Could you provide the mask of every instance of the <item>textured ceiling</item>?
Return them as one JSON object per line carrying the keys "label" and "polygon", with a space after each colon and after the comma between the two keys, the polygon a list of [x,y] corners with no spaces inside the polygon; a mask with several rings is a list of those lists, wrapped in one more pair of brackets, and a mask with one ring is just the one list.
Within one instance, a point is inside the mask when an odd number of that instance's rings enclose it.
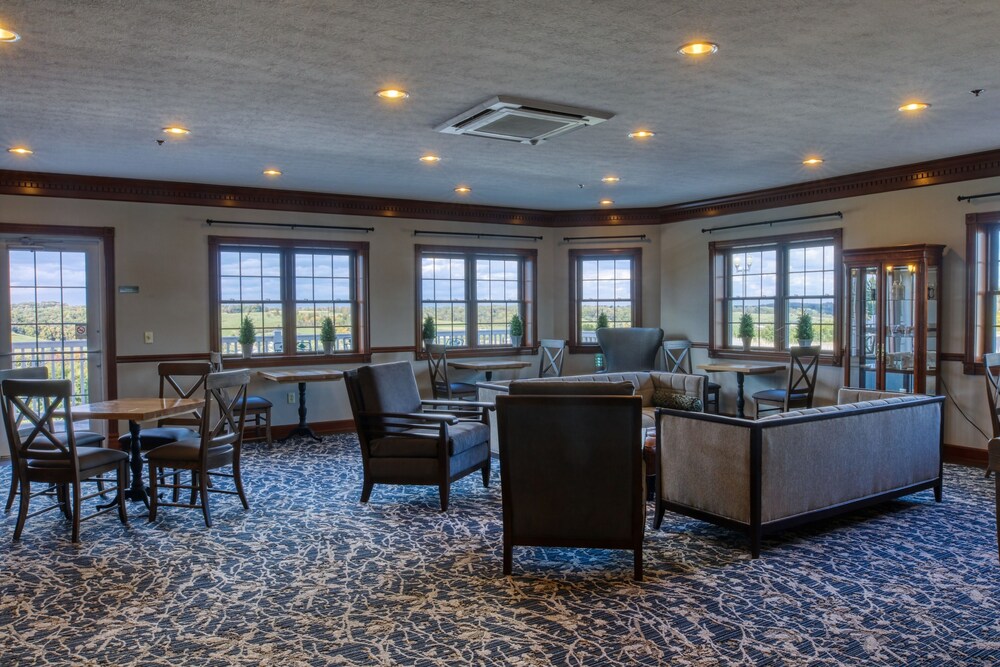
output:
{"label": "textured ceiling", "polygon": [[[0,46],[0,146],[29,145],[36,154],[27,158],[0,153],[0,168],[266,187],[548,209],[596,208],[598,199],[611,197],[618,207],[653,206],[787,184],[1000,147],[1000,4],[995,0],[786,0],[769,2],[640,0],[625,3],[578,0],[527,0],[493,3],[470,0],[131,1],[7,0],[0,5],[0,26],[17,31],[23,40]],[[433,126],[498,93],[613,111],[613,120],[533,146],[435,133]],[[718,54],[697,61],[676,55],[676,47],[699,37],[720,43]],[[411,98],[387,104],[372,93],[388,85],[406,88]],[[157,145],[162,126],[185,125],[193,134]],[[897,113],[897,106],[918,98],[934,106],[916,117]],[[629,130],[649,128],[658,134],[647,143],[627,139]],[[812,153],[827,159],[817,170],[800,165]],[[435,166],[417,162],[426,151],[444,158]],[[270,165],[285,172],[277,181],[260,175]],[[616,186],[599,182],[608,173],[623,178]],[[459,183],[474,189],[467,197],[452,192]],[[978,99],[968,91],[986,88]]]}

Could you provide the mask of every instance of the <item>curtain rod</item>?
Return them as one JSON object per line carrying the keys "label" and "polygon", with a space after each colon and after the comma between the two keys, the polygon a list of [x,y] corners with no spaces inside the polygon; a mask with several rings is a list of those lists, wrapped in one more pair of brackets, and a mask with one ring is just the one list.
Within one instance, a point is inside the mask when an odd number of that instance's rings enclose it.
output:
{"label": "curtain rod", "polygon": [[839,211],[831,213],[771,220],[751,223],[723,226],[712,228],[703,228],[701,233],[712,233],[716,231],[735,229],[765,225],[771,225],[780,223],[815,220],[825,218],[835,217],[839,219],[843,219],[843,213]]}
{"label": "curtain rod", "polygon": [[210,226],[215,225],[258,226],[265,227],[274,227],[292,229],[302,228],[328,230],[363,232],[367,233],[375,231],[374,227],[329,226],[312,224],[286,223],[253,222],[239,221],[226,221],[210,219],[206,219],[206,223]]}
{"label": "curtain rod", "polygon": [[1000,196],[1000,192],[994,192],[992,193],[988,193],[969,196],[958,196],[957,199],[960,202],[965,201],[969,201],[981,198]]}
{"label": "curtain rod", "polygon": [[413,233],[414,236],[448,236],[461,237],[488,238],[516,239],[538,241],[544,238],[541,236],[517,235],[486,233],[463,232],[428,231],[416,230]]}
{"label": "curtain rod", "polygon": [[616,236],[612,235],[602,236],[580,237],[565,237],[561,240],[565,243],[580,241],[605,240],[627,240],[646,241],[648,237],[644,234],[638,235],[624,235]]}

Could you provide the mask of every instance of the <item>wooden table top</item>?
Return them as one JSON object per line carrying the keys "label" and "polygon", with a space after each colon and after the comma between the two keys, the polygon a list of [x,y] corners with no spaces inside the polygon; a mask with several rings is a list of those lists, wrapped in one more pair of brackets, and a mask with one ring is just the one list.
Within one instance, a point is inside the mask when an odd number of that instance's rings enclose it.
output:
{"label": "wooden table top", "polygon": [[293,383],[334,380],[341,380],[345,374],[342,371],[328,370],[304,369],[287,371],[278,370],[274,371],[258,371],[258,375],[265,379],[280,383]]}
{"label": "wooden table top", "polygon": [[531,366],[533,362],[519,361],[448,361],[449,366],[456,369],[485,371],[518,369]]}
{"label": "wooden table top", "polygon": [[112,400],[91,403],[72,407],[72,416],[74,421],[79,420],[99,419],[144,421],[193,412],[204,406],[204,399],[186,398],[169,399],[153,398],[121,398]]}
{"label": "wooden table top", "polygon": [[719,361],[710,363],[697,365],[697,368],[711,372],[733,372],[753,375],[754,374],[767,374],[787,370],[786,364],[770,363],[752,363],[736,361],[729,362],[725,361]]}

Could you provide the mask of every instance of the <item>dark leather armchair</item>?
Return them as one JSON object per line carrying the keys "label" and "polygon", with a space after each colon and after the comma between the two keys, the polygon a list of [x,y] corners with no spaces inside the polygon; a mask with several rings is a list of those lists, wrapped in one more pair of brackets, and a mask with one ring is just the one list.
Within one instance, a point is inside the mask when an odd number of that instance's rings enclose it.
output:
{"label": "dark leather armchair", "polygon": [[544,382],[512,382],[509,395],[497,396],[497,409],[503,506],[503,572],[509,575],[512,569],[512,550],[514,546],[584,547],[633,550],[634,580],[642,580],[642,547],[645,523],[641,436],[641,397],[633,395],[632,383]]}
{"label": "dark leather armchair", "polygon": [[484,486],[488,487],[491,469],[489,442],[488,404],[467,401],[421,400],[412,368],[406,361],[360,367],[345,374],[345,381],[361,446],[364,478],[361,502],[367,502],[375,484],[438,485],[442,512],[447,510],[451,483],[477,470],[481,471]]}
{"label": "dark leather armchair", "polygon": [[663,330],[658,328],[628,327],[630,328],[601,328],[596,330],[596,336],[605,357],[605,371],[610,373],[653,370],[663,337]]}

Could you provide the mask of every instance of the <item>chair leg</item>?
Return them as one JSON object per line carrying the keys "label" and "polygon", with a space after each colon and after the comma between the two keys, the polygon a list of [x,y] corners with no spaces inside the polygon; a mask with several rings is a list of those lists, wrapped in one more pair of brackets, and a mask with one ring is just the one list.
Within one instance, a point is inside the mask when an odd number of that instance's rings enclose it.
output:
{"label": "chair leg", "polygon": [[640,543],[633,551],[634,561],[634,575],[633,577],[635,581],[639,582],[643,581],[643,570],[642,547]]}
{"label": "chair leg", "polygon": [[68,520],[72,520],[72,510],[70,504],[69,486],[65,484],[56,485],[56,494],[57,502],[61,505],[64,516]]}
{"label": "chair leg", "polygon": [[505,535],[503,546],[503,574],[507,576],[511,575],[512,571],[512,544],[507,540]]}
{"label": "chair leg", "polygon": [[14,541],[19,540],[29,511],[30,491],[30,484],[24,478],[19,481],[21,490],[19,502],[19,511],[14,533],[13,538]]}
{"label": "chair leg", "polygon": [[128,462],[124,460],[120,462],[117,473],[118,499],[118,510],[119,518],[122,524],[128,525],[128,521],[124,490],[124,481],[127,475]]}
{"label": "chair leg", "polygon": [[198,475],[199,481],[199,487],[202,506],[206,527],[211,528],[211,518],[209,506],[208,479],[208,474],[200,470]]}
{"label": "chair leg", "polygon": [[374,482],[366,475],[363,484],[363,488],[361,497],[360,502],[364,503],[368,503],[374,484]]}
{"label": "chair leg", "polygon": [[450,488],[450,483],[444,482],[439,485],[439,494],[441,506],[441,512],[445,512],[448,508]]}
{"label": "chair leg", "polygon": [[249,510],[249,504],[245,494],[241,476],[240,461],[238,459],[233,462],[232,470],[233,468],[233,480],[240,499],[245,510]]}
{"label": "chair leg", "polygon": [[268,448],[273,447],[272,431],[271,408],[267,408],[265,412],[266,424],[265,422],[266,441]]}
{"label": "chair leg", "polygon": [[654,529],[660,529],[665,511],[665,508],[662,503],[659,499],[657,499],[654,522]]}
{"label": "chair leg", "polygon": [[150,460],[149,465],[150,491],[149,496],[150,503],[149,507],[148,522],[152,522],[156,520],[158,505],[158,481],[156,465]]}
{"label": "chair leg", "polygon": [[9,493],[8,496],[5,507],[5,512],[10,512],[11,508],[12,508],[14,499],[17,493],[19,482],[17,471],[12,469],[12,473]]}
{"label": "chair leg", "polygon": [[82,512],[81,491],[81,485],[78,479],[72,485],[73,511],[72,543],[79,543],[80,521]]}
{"label": "chair leg", "polygon": [[488,456],[481,469],[482,475],[483,486],[488,489],[489,485],[491,474],[491,456]]}

